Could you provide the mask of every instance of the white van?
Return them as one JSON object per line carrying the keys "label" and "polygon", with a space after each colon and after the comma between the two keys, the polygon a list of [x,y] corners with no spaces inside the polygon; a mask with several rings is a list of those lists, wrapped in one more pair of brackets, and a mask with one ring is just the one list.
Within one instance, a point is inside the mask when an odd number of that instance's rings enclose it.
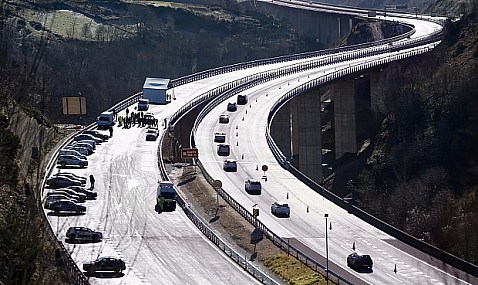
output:
{"label": "white van", "polygon": [[98,126],[98,129],[107,129],[111,126],[114,126],[115,124],[114,119],[114,115],[112,111],[107,111],[102,113],[98,116],[96,121]]}
{"label": "white van", "polygon": [[140,111],[147,111],[149,108],[149,99],[139,99],[138,104],[137,110]]}
{"label": "white van", "polygon": [[71,149],[62,149],[59,151],[59,155],[73,155],[78,157],[82,159],[87,159],[86,156],[75,150]]}

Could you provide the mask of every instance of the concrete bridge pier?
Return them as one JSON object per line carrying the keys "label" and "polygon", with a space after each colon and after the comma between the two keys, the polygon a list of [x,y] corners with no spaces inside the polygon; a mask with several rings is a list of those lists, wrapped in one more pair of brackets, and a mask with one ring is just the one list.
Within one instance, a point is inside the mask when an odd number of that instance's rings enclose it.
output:
{"label": "concrete bridge pier", "polygon": [[285,156],[288,160],[292,158],[291,151],[291,122],[290,103],[287,103],[281,107],[275,115],[273,121],[271,125],[271,135],[279,149]]}
{"label": "concrete bridge pier", "polygon": [[387,113],[385,102],[385,77],[384,73],[382,69],[370,72],[369,76],[370,80],[370,84],[371,106],[371,111],[373,116],[376,121],[380,120],[383,115]]}
{"label": "concrete bridge pier", "polygon": [[338,159],[346,153],[357,153],[357,147],[356,119],[355,114],[355,89],[354,79],[349,79],[347,80],[341,80],[332,84],[332,93],[334,105],[335,153],[335,158]]}
{"label": "concrete bridge pier", "polygon": [[320,109],[320,94],[318,89],[305,94],[298,97],[290,101],[290,108],[292,127],[292,137],[291,152],[293,159],[291,160],[292,164],[308,177],[320,184],[323,180],[322,163],[321,132]]}

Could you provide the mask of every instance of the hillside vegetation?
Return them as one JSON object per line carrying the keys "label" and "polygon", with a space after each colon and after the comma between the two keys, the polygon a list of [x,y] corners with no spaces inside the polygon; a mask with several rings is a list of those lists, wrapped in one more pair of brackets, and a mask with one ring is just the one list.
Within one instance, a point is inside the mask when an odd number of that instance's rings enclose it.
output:
{"label": "hillside vegetation", "polygon": [[434,52],[421,57],[401,62],[400,87],[388,96],[390,112],[382,123],[381,131],[373,140],[372,144],[374,149],[358,179],[357,203],[363,209],[385,221],[423,240],[478,265],[478,95],[478,19],[475,11],[461,20],[447,25],[443,42]]}

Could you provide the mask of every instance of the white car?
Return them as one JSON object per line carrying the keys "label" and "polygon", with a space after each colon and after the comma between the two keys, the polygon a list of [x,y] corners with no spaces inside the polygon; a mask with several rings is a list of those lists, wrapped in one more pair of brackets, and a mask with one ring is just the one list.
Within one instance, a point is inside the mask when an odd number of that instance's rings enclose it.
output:
{"label": "white car", "polygon": [[226,133],[224,132],[215,132],[214,137],[214,142],[220,143],[224,143],[226,140]]}
{"label": "white car", "polygon": [[149,127],[146,131],[146,140],[149,141],[154,141],[158,138],[159,134],[159,132],[157,128],[155,128]]}
{"label": "white car", "polygon": [[83,155],[87,156],[88,155],[92,153],[87,149],[87,148],[79,146],[68,145],[63,149],[69,149],[74,150],[78,152]]}
{"label": "white car", "polygon": [[228,171],[235,172],[237,171],[237,162],[235,160],[231,159],[226,159],[225,161],[224,159],[223,167],[224,171]]}
{"label": "white car", "polygon": [[283,216],[290,217],[290,208],[288,204],[283,202],[273,202],[271,206],[271,213],[278,216]]}
{"label": "white car", "polygon": [[57,160],[57,164],[62,166],[63,167],[74,165],[74,166],[78,166],[81,168],[88,166],[88,161],[77,156],[73,155],[60,155]]}

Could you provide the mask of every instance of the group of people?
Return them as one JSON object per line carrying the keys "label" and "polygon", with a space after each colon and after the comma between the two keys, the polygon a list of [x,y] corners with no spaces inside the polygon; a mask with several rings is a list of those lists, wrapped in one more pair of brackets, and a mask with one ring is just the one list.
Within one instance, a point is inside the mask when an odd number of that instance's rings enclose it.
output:
{"label": "group of people", "polygon": [[126,116],[124,117],[120,116],[118,120],[120,126],[123,126],[123,128],[131,128],[131,126],[139,125],[137,126],[139,127],[143,127],[147,126],[152,127],[157,127],[158,125],[158,119],[157,119],[150,115],[145,115],[142,111],[136,112],[137,113],[133,112],[130,113],[128,107],[126,110]]}

